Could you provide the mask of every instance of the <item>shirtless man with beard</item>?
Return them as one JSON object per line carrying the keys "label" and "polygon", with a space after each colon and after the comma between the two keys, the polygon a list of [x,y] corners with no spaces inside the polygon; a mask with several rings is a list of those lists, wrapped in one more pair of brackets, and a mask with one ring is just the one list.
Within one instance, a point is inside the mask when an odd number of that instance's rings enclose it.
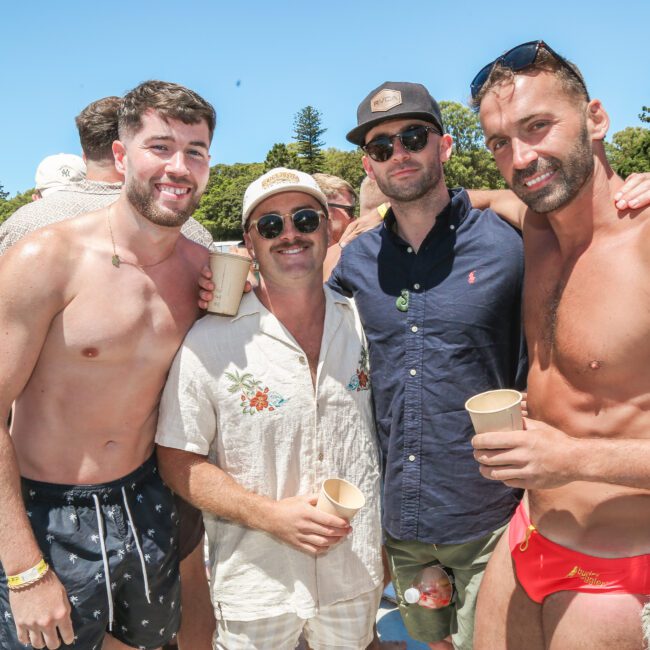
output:
{"label": "shirtless man with beard", "polygon": [[613,204],[623,183],[607,163],[603,142],[610,121],[600,101],[590,98],[578,69],[540,41],[518,46],[481,70],[471,86],[475,104],[479,108],[487,144],[510,187],[530,208],[524,224],[525,258],[524,313],[530,365],[525,431],[478,434],[472,442],[484,476],[529,490],[489,563],[478,603],[475,638],[477,650],[515,648],[561,650],[614,647],[618,650],[639,650],[643,646],[640,612],[650,597],[650,464],[650,367],[647,361],[650,313],[647,283],[650,261],[650,209],[618,211]]}
{"label": "shirtless man with beard", "polygon": [[[195,93],[175,84],[153,81],[141,84],[125,96],[119,118],[119,140],[113,144],[117,171],[126,177],[122,194],[112,206],[38,230],[12,247],[0,261],[0,562],[0,648],[12,650],[24,643],[36,648],[76,647],[86,650],[161,646],[173,637],[179,624],[178,519],[171,493],[159,478],[153,453],[159,397],[173,356],[199,312],[196,302],[196,280],[209,255],[207,249],[181,236],[179,230],[197,206],[209,176],[209,148],[215,124],[214,108]],[[4,424],[13,401],[15,405],[11,435]]]}

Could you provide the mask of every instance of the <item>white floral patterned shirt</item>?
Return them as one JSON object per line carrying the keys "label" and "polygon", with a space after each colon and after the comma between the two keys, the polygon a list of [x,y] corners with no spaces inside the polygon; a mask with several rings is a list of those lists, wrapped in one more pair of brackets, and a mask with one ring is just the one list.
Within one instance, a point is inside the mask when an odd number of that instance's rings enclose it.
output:
{"label": "white floral patterned shirt", "polygon": [[319,606],[351,599],[378,586],[382,579],[379,493],[380,473],[368,373],[366,340],[353,302],[325,287],[326,313],[315,389],[305,353],[278,320],[261,303],[252,292],[244,296],[237,317],[207,315],[193,326],[176,356],[162,398],[156,441],[162,445],[205,455],[247,490],[275,499],[317,493],[326,477],[342,477],[360,487],[367,502],[352,521],[353,533],[326,554],[315,559],[268,534],[204,513],[210,549],[212,595],[216,614],[226,620],[254,620],[292,612],[305,619],[316,614]]}

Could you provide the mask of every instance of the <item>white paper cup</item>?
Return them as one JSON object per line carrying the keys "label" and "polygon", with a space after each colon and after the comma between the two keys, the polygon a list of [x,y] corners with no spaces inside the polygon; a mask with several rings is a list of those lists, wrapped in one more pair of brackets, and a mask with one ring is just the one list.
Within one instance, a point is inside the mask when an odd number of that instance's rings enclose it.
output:
{"label": "white paper cup", "polygon": [[522,394],[516,390],[508,389],[499,389],[481,393],[472,397],[465,402],[465,409],[469,412],[476,434],[490,431],[510,431],[523,429],[521,409]]}
{"label": "white paper cup", "polygon": [[320,510],[331,514],[339,516],[349,521],[365,504],[365,498],[362,492],[355,486],[344,479],[336,478],[329,478],[324,481],[322,486],[316,507]]}
{"label": "white paper cup", "polygon": [[224,315],[236,315],[242,298],[246,280],[250,267],[250,259],[233,253],[227,253],[211,250],[209,263],[212,274],[212,280],[215,286],[213,298],[208,304],[207,311]]}

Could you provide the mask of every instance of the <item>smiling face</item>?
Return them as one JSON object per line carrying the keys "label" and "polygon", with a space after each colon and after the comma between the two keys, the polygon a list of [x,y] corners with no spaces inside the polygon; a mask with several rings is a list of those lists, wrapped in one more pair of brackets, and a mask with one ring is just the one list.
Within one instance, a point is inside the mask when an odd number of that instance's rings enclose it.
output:
{"label": "smiling face", "polygon": [[[298,231],[289,215],[303,208],[309,208],[323,212],[324,208],[313,196],[300,192],[284,192],[272,196],[261,202],[253,211],[247,221],[247,230],[244,234],[245,243],[252,257],[258,261],[261,276],[267,285],[274,283],[281,286],[289,280],[304,279],[312,281],[316,278],[319,284],[322,284],[322,268],[328,246],[327,225],[323,219],[315,232],[306,234]],[[252,224],[265,214],[278,214],[284,217],[284,226],[280,235],[273,239],[263,239]]]}
{"label": "smiling face", "polygon": [[592,175],[594,168],[592,120],[587,118],[594,106],[602,111],[599,104],[581,102],[564,91],[556,77],[550,72],[539,72],[533,75],[520,74],[514,77],[514,82],[496,86],[485,95],[480,105],[480,116],[488,148],[492,151],[499,170],[515,194],[534,211],[544,213],[556,211],[572,201]]}
{"label": "smiling face", "polygon": [[170,227],[180,227],[194,212],[206,187],[209,175],[209,129],[205,120],[195,124],[187,124],[175,119],[163,119],[156,111],[148,110],[142,118],[142,128],[137,132],[124,138],[124,142],[115,142],[114,149],[117,169],[125,175],[124,191],[128,200],[137,212],[154,224]]}
{"label": "smiling face", "polygon": [[[440,183],[444,183],[444,179],[442,163],[449,159],[451,152],[452,141],[450,136],[429,132],[426,146],[420,151],[412,152],[405,149],[398,138],[393,138],[393,154],[386,162],[373,161],[367,154],[363,159],[364,167],[368,176],[375,180],[383,194],[396,202],[408,202],[417,200],[434,191]],[[432,126],[427,122],[416,119],[400,119],[383,122],[371,129],[365,136],[365,144],[381,135],[391,136],[402,132],[410,126],[417,125]]]}

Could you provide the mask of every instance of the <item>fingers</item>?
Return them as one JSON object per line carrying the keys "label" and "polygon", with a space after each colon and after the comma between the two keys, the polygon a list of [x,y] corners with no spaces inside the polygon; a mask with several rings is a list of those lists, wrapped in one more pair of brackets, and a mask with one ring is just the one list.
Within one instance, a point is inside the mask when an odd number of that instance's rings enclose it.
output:
{"label": "fingers", "polygon": [[210,278],[204,277],[202,274],[198,279],[199,286],[204,290],[212,292],[214,289],[214,284],[211,280]]}
{"label": "fingers", "polygon": [[628,209],[635,209],[647,206],[650,202],[650,173],[636,174],[636,173],[629,176],[622,187],[614,196],[615,204],[616,208],[620,210]]}
{"label": "fingers", "polygon": [[60,635],[64,643],[69,645],[73,644],[74,640],[74,631],[70,615],[68,613],[63,620],[60,621],[58,625]]}
{"label": "fingers", "polygon": [[[209,265],[207,264],[203,266],[201,270],[201,277],[209,280],[212,276],[212,273]],[[199,282],[201,281],[200,279]]]}
{"label": "fingers", "polygon": [[32,646],[32,647],[36,649],[45,648],[45,643],[43,635],[40,631],[36,630],[29,630],[29,642]]}

